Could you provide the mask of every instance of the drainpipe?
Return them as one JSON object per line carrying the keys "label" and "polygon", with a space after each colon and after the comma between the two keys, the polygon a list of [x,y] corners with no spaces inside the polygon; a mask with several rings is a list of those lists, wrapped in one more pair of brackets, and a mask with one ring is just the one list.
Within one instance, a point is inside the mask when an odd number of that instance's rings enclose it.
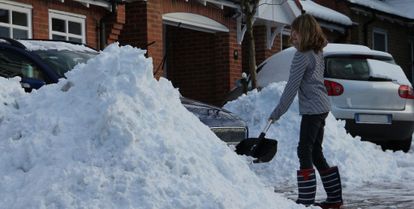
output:
{"label": "drainpipe", "polygon": [[369,34],[368,33],[368,29],[369,25],[371,25],[377,18],[376,19],[376,14],[375,12],[371,10],[371,19],[364,23],[363,24],[364,41],[364,44],[367,46],[369,46],[368,41]]}
{"label": "drainpipe", "polygon": [[121,0],[110,0],[111,4],[111,12],[102,17],[99,22],[99,49],[104,49],[107,45],[107,39],[106,25],[107,21],[111,20],[111,19],[115,13],[116,16],[117,9],[117,5],[123,1]]}
{"label": "drainpipe", "polygon": [[100,28],[99,26],[99,38],[100,36],[99,48],[100,50],[104,49],[107,43],[106,42],[106,29],[105,22],[107,21],[104,21],[104,17],[100,19],[99,24]]}

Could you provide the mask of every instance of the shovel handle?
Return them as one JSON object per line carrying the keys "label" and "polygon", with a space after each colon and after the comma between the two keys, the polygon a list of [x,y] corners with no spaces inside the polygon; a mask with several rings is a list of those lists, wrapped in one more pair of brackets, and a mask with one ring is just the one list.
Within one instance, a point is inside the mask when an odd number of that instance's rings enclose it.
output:
{"label": "shovel handle", "polygon": [[260,132],[259,139],[264,139],[265,136],[268,130],[272,124],[273,122],[273,120],[269,119],[265,127],[261,133]]}

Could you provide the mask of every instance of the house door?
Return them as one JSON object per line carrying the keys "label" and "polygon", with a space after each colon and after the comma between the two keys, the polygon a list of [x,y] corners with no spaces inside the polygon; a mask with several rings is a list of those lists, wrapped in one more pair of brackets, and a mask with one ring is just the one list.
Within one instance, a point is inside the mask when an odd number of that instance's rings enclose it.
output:
{"label": "house door", "polygon": [[215,105],[216,93],[218,88],[217,81],[217,68],[226,64],[216,63],[217,56],[224,56],[225,51],[222,43],[216,34],[228,33],[229,29],[224,25],[204,16],[190,13],[168,13],[163,15],[164,31],[164,52],[167,57],[165,64],[164,76],[171,81],[174,86],[179,89],[181,94],[186,97]]}

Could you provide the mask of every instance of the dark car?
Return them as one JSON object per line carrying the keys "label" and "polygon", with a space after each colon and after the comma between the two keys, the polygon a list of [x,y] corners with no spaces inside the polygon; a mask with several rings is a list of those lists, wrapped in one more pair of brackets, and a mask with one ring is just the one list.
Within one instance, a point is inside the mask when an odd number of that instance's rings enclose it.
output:
{"label": "dark car", "polygon": [[[76,65],[80,63],[84,63],[98,54],[96,50],[81,44],[61,41],[43,40],[17,40],[6,38],[0,38],[0,76],[8,78],[19,76],[21,77],[21,84],[25,91],[29,92],[33,89],[37,89],[46,84],[55,83],[61,78],[63,78],[65,73],[70,70]],[[237,116],[226,110],[197,101],[181,97],[182,104],[191,112],[195,114],[203,123],[210,127],[213,132],[221,139],[229,144],[235,144],[244,139],[248,136],[248,129],[246,123]]]}

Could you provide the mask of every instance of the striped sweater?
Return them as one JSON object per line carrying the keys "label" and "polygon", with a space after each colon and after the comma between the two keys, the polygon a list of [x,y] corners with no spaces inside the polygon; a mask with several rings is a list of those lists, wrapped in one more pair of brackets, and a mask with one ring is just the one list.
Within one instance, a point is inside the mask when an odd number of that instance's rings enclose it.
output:
{"label": "striped sweater", "polygon": [[330,104],[326,89],[324,85],[324,61],[322,52],[316,53],[312,50],[304,52],[296,52],[292,61],[289,78],[281,97],[279,103],[271,114],[270,118],[276,121],[287,111],[297,93],[299,94],[299,111],[301,115],[307,114],[311,115],[325,113],[330,111]]}

